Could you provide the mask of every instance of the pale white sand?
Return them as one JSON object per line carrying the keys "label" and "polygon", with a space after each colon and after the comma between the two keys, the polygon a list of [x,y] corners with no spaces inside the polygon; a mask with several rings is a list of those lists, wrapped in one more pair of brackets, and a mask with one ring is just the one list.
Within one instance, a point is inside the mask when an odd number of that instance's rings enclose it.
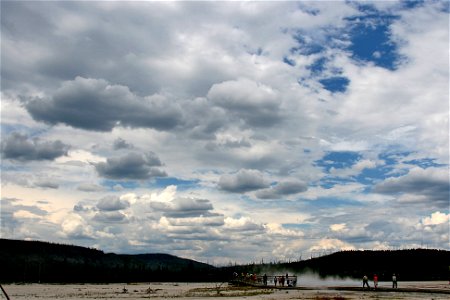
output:
{"label": "pale white sand", "polygon": [[[273,300],[302,299],[329,300],[333,299],[337,300],[347,299],[351,300],[362,299],[377,299],[404,300],[409,299],[413,300],[422,299],[446,300],[450,298],[450,294],[424,293],[419,292],[361,291],[345,291],[329,290],[327,286],[319,285],[314,286],[307,290],[289,290],[234,288],[230,287],[225,283],[139,283],[135,284],[70,284],[66,285],[48,284],[7,284],[3,285],[11,299],[17,300],[34,299],[68,299],[72,300],[89,299],[126,299],[130,300],[139,299],[201,299],[205,300],[220,299],[260,299]],[[449,282],[399,282],[399,288],[418,288],[450,290]],[[381,282],[380,287],[390,287],[390,282]],[[350,286],[347,281],[345,286],[360,287],[359,283]],[[6,299],[1,294],[0,299]],[[123,288],[128,289],[125,293]],[[334,286],[343,286],[337,284]]]}

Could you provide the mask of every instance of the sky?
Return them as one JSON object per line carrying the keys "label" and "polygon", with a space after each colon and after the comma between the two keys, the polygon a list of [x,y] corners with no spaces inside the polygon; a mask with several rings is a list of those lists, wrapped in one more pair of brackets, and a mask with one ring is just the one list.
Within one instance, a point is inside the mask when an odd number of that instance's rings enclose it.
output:
{"label": "sky", "polygon": [[85,246],[116,253],[166,253],[218,265],[238,263],[298,260],[339,250],[433,248],[449,250],[449,1],[257,1],[208,2],[40,1],[1,1],[1,238],[35,240]]}

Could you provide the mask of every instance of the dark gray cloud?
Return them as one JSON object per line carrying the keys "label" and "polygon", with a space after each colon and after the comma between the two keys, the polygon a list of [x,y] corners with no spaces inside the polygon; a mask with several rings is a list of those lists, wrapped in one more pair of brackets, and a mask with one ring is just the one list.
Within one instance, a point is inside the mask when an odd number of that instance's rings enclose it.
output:
{"label": "dark gray cloud", "polygon": [[87,192],[97,192],[105,190],[103,189],[105,188],[97,184],[87,183],[80,183],[82,184],[78,185],[77,190]]}
{"label": "dark gray cloud", "polygon": [[406,175],[398,177],[391,177],[376,185],[373,190],[376,193],[378,193],[398,196],[403,194],[418,195],[423,196],[424,201],[430,204],[434,203],[440,206],[448,207],[448,202],[450,198],[450,185],[448,168],[430,168],[426,169],[418,168],[414,168]]}
{"label": "dark gray cloud", "polygon": [[131,149],[135,147],[133,145],[129,143],[125,140],[121,138],[119,138],[115,140],[113,146],[114,150],[127,149]]}
{"label": "dark gray cloud", "polygon": [[59,184],[51,180],[47,179],[41,179],[34,182],[34,184],[35,186],[43,188],[57,189],[59,188]]}
{"label": "dark gray cloud", "polygon": [[10,159],[22,161],[41,160],[52,160],[58,157],[66,155],[70,147],[58,140],[52,142],[46,141],[42,141],[36,138],[31,140],[27,135],[16,132],[14,132],[7,137],[6,137],[2,143],[1,148],[2,155],[4,159]]}
{"label": "dark gray cloud", "polygon": [[75,205],[74,204],[73,211],[78,212],[88,212],[92,209],[89,207],[88,207],[81,203],[79,203]]}
{"label": "dark gray cloud", "polygon": [[95,167],[99,175],[106,178],[115,179],[119,179],[142,180],[157,177],[166,177],[167,173],[159,168],[162,164],[159,158],[153,152],[141,153],[132,152],[120,157],[108,158],[107,162],[103,162],[95,164]]}
{"label": "dark gray cloud", "polygon": [[21,221],[14,217],[14,213],[16,210],[15,205],[16,199],[2,198],[0,201],[1,208],[0,213],[0,233],[4,236],[12,235],[15,229],[21,225]]}
{"label": "dark gray cloud", "polygon": [[65,124],[77,128],[98,131],[111,131],[115,126],[132,127],[153,128],[159,130],[167,130],[173,128],[181,123],[182,115],[179,109],[165,98],[161,96],[147,97],[143,98],[135,95],[126,86],[109,84],[106,80],[77,77],[72,81],[67,81],[49,98],[36,98],[26,103],[25,108],[35,120],[51,124]]}
{"label": "dark gray cloud", "polygon": [[256,196],[261,199],[276,199],[285,196],[292,195],[300,193],[307,191],[307,186],[304,182],[300,181],[284,181],[286,182],[281,182],[267,189],[261,190],[256,192]]}
{"label": "dark gray cloud", "polygon": [[192,139],[209,140],[217,138],[215,134],[219,129],[228,127],[229,117],[225,110],[219,107],[211,106],[211,103],[205,98],[196,98],[186,103],[184,109],[187,115],[192,117],[187,119],[185,129],[189,130],[188,134]]}
{"label": "dark gray cloud", "polygon": [[131,204],[129,202],[125,200],[121,200],[121,199],[115,196],[107,196],[101,199],[100,199],[96,206],[99,210],[104,211],[116,211],[128,208]]}
{"label": "dark gray cloud", "polygon": [[187,217],[210,216],[214,214],[210,211],[214,209],[210,201],[205,199],[183,198],[177,198],[170,202],[152,202],[151,206],[154,210],[163,212],[165,216],[170,217],[182,218]]}
{"label": "dark gray cloud", "polygon": [[92,218],[96,221],[104,223],[123,223],[128,221],[126,215],[118,211],[109,211],[103,212],[103,211],[98,213]]}
{"label": "dark gray cloud", "polygon": [[281,103],[277,91],[268,86],[246,79],[239,79],[241,80],[223,82],[212,86],[207,96],[213,103],[223,108],[238,118],[244,120],[248,125],[262,127],[269,127],[283,120],[283,116],[280,107]]}
{"label": "dark gray cloud", "polygon": [[239,193],[244,193],[250,191],[261,189],[269,187],[269,183],[264,177],[262,173],[256,170],[241,169],[237,173],[233,174],[224,175],[220,177],[218,185],[220,189],[230,192]]}

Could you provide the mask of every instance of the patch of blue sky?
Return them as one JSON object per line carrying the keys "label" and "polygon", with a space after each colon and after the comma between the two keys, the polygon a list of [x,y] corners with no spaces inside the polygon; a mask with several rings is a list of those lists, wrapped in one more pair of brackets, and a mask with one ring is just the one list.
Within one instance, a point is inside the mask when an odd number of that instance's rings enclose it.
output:
{"label": "patch of blue sky", "polygon": [[283,58],[283,62],[291,66],[296,66],[296,64],[295,60],[288,58],[290,57],[284,56]]}
{"label": "patch of blue sky", "polygon": [[385,166],[381,166],[374,168],[367,168],[362,170],[361,173],[355,176],[355,180],[360,183],[369,185],[378,182],[392,176],[388,174],[390,174],[394,168],[395,167],[391,166],[383,165]]}
{"label": "patch of blue sky", "polygon": [[[316,184],[323,188],[328,189],[338,185],[343,185],[348,183],[357,182],[369,186],[376,183],[391,177],[403,176],[408,171],[396,168],[399,164],[404,163],[403,159],[412,153],[410,152],[404,152],[382,153],[377,158],[385,162],[373,168],[365,168],[359,174],[350,175],[345,177],[331,174],[331,169],[349,169],[364,157],[359,152],[329,152],[320,160],[315,161],[315,166],[322,167],[326,175]],[[412,160],[407,162],[423,167],[440,166],[432,160],[425,159],[421,160]],[[364,192],[369,192],[371,188],[367,188]]]}
{"label": "patch of blue sky", "polygon": [[320,179],[318,186],[319,185],[321,188],[328,189],[335,187],[333,186],[340,185],[344,185],[350,183],[355,182],[355,179],[351,177],[341,177],[329,175],[328,175]]}
{"label": "patch of blue sky", "polygon": [[154,182],[150,185],[160,188],[164,188],[172,185],[177,186],[177,189],[182,190],[184,190],[194,188],[198,186],[199,181],[197,180],[186,180],[180,179],[173,177],[166,177],[162,178],[156,178]]}
{"label": "patch of blue sky", "polygon": [[442,3],[441,11],[446,13],[450,13],[450,2],[448,1],[442,1],[441,5]]}
{"label": "patch of blue sky", "polygon": [[286,223],[282,224],[282,227],[286,229],[309,229],[313,227],[313,225],[309,223]]}
{"label": "patch of blue sky", "polygon": [[308,69],[311,71],[312,75],[319,75],[326,70],[326,64],[328,61],[328,59],[324,57],[321,57],[317,59],[311,65],[307,66],[307,70]]}
{"label": "patch of blue sky", "polygon": [[25,125],[17,124],[12,125],[8,124],[2,123],[0,128],[1,132],[2,135],[5,136],[10,134],[14,132],[18,132],[23,134],[27,134],[30,137],[37,137],[41,135],[46,132],[46,129],[40,128],[31,128]]}
{"label": "patch of blue sky", "polygon": [[[419,7],[424,5],[425,1],[426,0],[401,0],[400,2],[403,8],[411,9],[414,8]],[[447,2],[446,0],[445,2]]]}
{"label": "patch of blue sky", "polygon": [[394,165],[398,163],[404,159],[406,157],[412,154],[414,152],[408,151],[400,151],[396,149],[394,148],[388,150],[382,153],[380,153],[378,157],[385,162],[386,165]]}
{"label": "patch of blue sky", "polygon": [[402,60],[402,57],[399,53],[398,46],[391,38],[390,24],[399,17],[389,14],[385,14],[376,10],[373,6],[368,4],[358,6],[358,9],[366,15],[347,18],[350,28],[349,33],[351,43],[346,50],[350,51],[352,58],[357,61],[367,63],[372,63],[378,66],[394,71]]}
{"label": "patch of blue sky", "polygon": [[348,78],[338,76],[336,77],[325,78],[320,80],[319,81],[325,89],[333,93],[340,92],[342,93],[346,91],[350,81]]}
{"label": "patch of blue sky", "polygon": [[388,166],[395,167],[395,165],[407,162],[407,161],[419,163],[422,160],[407,160],[407,157],[415,153],[412,151],[402,151],[397,149],[396,150],[394,146],[393,148],[386,151],[378,155],[378,158],[384,161],[385,165]]}
{"label": "patch of blue sky", "polygon": [[326,172],[329,172],[331,168],[339,169],[348,168],[357,163],[361,159],[362,155],[356,152],[344,151],[343,152],[339,151],[331,151],[324,155],[322,159],[315,161],[315,166],[323,167]]}
{"label": "patch of blue sky", "polygon": [[420,167],[424,169],[431,167],[438,167],[447,166],[444,164],[435,163],[436,159],[430,158],[424,158],[422,159],[413,159],[415,160],[404,161],[405,164],[415,165]]}

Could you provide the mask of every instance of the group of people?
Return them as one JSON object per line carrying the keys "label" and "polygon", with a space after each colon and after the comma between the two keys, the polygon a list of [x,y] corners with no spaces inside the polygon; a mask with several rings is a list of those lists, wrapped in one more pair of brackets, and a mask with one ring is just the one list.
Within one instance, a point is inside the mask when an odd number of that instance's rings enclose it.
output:
{"label": "group of people", "polygon": [[261,277],[262,276],[257,276],[257,274],[245,273],[241,273],[239,277],[239,274],[235,272],[233,274],[234,279],[235,279],[248,282],[257,283],[261,283],[265,286],[267,286],[270,278],[270,283],[273,283],[276,288],[277,285],[281,287],[287,286],[288,287],[292,287],[296,286],[297,281],[297,277],[295,276],[289,276],[287,272],[285,276],[282,275],[278,276],[267,276],[267,274],[265,274]]}
{"label": "group of people", "polygon": [[[367,289],[368,287],[370,289],[368,276],[366,275],[364,275],[363,278],[363,287],[364,289],[367,285]],[[396,274],[393,274],[392,277],[392,288],[397,288],[397,279]],[[374,288],[377,289],[378,287],[378,277],[376,274],[373,276]]]}
{"label": "group of people", "polygon": [[288,287],[291,287],[296,286],[296,276],[292,277],[294,278],[289,278],[289,276],[287,272],[285,276],[275,276],[273,280],[276,288],[278,282],[279,286],[283,286],[284,287],[286,282]]}

